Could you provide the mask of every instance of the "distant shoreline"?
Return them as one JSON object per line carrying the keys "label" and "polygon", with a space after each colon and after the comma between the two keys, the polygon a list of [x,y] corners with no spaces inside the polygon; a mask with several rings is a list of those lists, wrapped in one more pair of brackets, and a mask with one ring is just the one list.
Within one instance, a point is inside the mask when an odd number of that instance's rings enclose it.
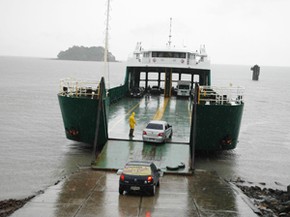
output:
{"label": "distant shoreline", "polygon": [[[105,62],[101,60],[102,61],[94,60],[81,60],[69,59],[65,59],[53,58],[49,58],[47,59],[54,60],[69,61],[75,61],[90,62]],[[116,62],[123,62],[121,61],[115,60],[117,61],[107,61],[109,62],[113,62],[111,63]]]}
{"label": "distant shoreline", "polygon": [[110,52],[108,51],[106,52],[105,48],[101,46],[93,46],[91,47],[79,46],[73,45],[75,46],[70,47],[67,49],[58,53],[57,58],[61,60],[71,60],[90,61],[104,61],[106,55],[108,62],[115,62],[116,60],[115,56]]}

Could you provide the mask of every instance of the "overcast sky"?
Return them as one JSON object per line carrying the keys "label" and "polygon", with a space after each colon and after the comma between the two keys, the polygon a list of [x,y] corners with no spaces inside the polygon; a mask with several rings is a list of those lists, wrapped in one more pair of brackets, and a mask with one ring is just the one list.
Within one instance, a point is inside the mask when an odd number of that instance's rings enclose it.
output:
{"label": "overcast sky", "polygon": [[[290,0],[284,0],[112,0],[110,15],[110,32],[109,49],[118,60],[126,60],[128,56],[134,49],[137,41],[141,41],[144,48],[148,48],[164,46],[168,40],[170,16],[172,18],[172,45],[189,48],[193,50],[199,49],[200,44],[204,44],[213,64],[229,64],[290,66],[290,30],[289,26],[290,16]],[[0,55],[9,56],[56,57],[59,52],[75,45],[81,46],[103,46],[105,35],[105,16],[106,0],[0,0]]]}

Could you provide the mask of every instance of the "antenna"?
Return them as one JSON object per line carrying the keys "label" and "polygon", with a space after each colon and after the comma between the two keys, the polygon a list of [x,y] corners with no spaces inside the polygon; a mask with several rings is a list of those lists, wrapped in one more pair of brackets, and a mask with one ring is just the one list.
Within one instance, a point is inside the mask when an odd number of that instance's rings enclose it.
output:
{"label": "antenna", "polygon": [[104,62],[105,66],[104,73],[104,77],[106,77],[107,83],[107,87],[105,88],[109,88],[110,81],[109,76],[108,53],[108,48],[109,32],[109,25],[110,13],[109,15],[110,9],[110,0],[108,0],[107,3],[106,20],[105,38],[105,42],[104,55]]}
{"label": "antenna", "polygon": [[169,36],[168,47],[172,46],[171,45],[171,40],[172,34],[171,36],[172,22],[172,18],[170,18],[170,27]]}

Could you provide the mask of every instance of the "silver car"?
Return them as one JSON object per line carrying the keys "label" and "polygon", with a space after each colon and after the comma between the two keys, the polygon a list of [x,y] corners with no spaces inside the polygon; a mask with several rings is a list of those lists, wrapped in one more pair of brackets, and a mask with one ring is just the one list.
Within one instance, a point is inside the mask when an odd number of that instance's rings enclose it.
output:
{"label": "silver car", "polygon": [[148,142],[164,143],[167,140],[165,139],[171,138],[173,133],[172,128],[171,124],[170,126],[166,121],[150,121],[146,127],[143,131],[143,141]]}

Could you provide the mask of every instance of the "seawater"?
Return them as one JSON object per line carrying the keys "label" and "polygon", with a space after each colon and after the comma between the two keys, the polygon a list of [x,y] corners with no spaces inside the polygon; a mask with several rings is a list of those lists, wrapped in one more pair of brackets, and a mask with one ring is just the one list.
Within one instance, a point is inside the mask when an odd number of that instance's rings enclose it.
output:
{"label": "seawater", "polygon": [[[23,198],[34,194],[52,185],[60,179],[78,169],[80,165],[89,165],[92,158],[91,147],[65,139],[61,114],[57,98],[60,79],[70,77],[88,80],[99,80],[104,70],[104,64],[99,62],[65,61],[35,58],[11,57],[0,57],[0,91],[1,95],[0,110],[0,200],[12,198]],[[212,65],[212,84],[221,86],[238,85],[246,88],[245,101],[246,102],[240,132],[238,147],[234,150],[212,157],[198,157],[196,161],[196,168],[216,171],[222,177],[226,179],[234,179],[238,177],[253,182],[264,182],[269,186],[275,188],[283,188],[290,184],[290,175],[289,171],[290,161],[290,90],[290,67],[279,67],[261,66],[260,81],[251,81],[252,73],[249,66],[225,65]],[[125,63],[109,63],[110,87],[122,84],[124,80],[125,70]]]}

